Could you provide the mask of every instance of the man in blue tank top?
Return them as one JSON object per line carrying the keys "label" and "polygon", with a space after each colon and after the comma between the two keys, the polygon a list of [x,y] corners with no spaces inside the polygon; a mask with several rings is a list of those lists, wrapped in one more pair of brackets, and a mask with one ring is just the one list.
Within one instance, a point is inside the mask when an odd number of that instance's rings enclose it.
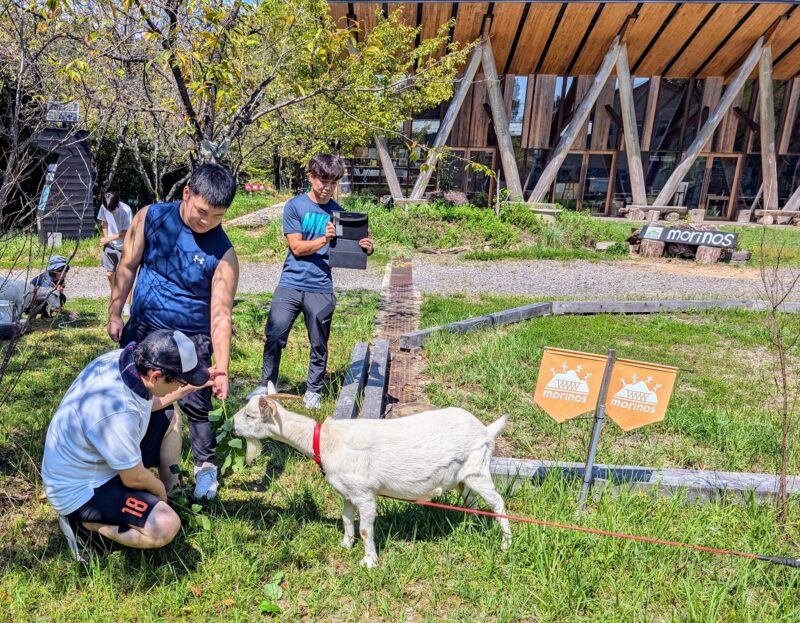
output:
{"label": "man in blue tank top", "polygon": [[[108,335],[125,346],[159,329],[179,330],[192,340],[203,363],[210,367],[213,352],[214,364],[212,370],[225,373],[216,375],[212,387],[190,394],[177,402],[188,419],[195,469],[195,498],[213,498],[218,490],[217,468],[214,464],[216,440],[209,418],[212,394],[223,401],[228,393],[228,370],[232,329],[231,312],[239,275],[238,261],[232,245],[221,226],[221,221],[235,194],[236,186],[232,175],[220,165],[206,164],[194,170],[183,192],[182,202],[151,204],[137,213],[127,234],[109,307]],[[123,326],[121,311],[135,280],[136,284],[129,322]],[[159,417],[172,417],[168,412]]]}
{"label": "man in blue tank top", "polygon": [[[262,382],[248,397],[266,393],[269,381],[276,387],[282,349],[286,346],[290,330],[299,313],[303,314],[310,344],[310,357],[304,403],[307,408],[319,410],[327,362],[331,319],[336,306],[329,257],[329,243],[335,236],[335,228],[331,220],[332,213],[344,211],[331,197],[335,186],[345,173],[341,158],[328,154],[320,154],[311,159],[308,168],[310,191],[292,198],[284,207],[283,228],[289,247],[278,286],[274,293],[265,330],[266,340],[263,353]],[[370,255],[373,251],[372,235],[360,240],[358,245]]]}

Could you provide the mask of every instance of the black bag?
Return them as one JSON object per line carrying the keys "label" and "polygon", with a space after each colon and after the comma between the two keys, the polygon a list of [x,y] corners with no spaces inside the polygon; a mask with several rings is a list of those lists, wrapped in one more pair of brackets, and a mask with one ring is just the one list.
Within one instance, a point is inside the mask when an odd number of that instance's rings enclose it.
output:
{"label": "black bag", "polygon": [[336,237],[329,243],[329,265],[334,268],[367,269],[367,253],[359,245],[358,241],[368,236],[368,214],[356,212],[334,212],[332,221],[336,229]]}

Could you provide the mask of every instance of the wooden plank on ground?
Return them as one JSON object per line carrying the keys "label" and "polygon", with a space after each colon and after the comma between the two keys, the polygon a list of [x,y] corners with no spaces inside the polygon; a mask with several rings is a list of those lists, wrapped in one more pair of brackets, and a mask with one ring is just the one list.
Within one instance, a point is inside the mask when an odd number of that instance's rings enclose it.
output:
{"label": "wooden plank on ground", "polygon": [[390,339],[376,339],[369,367],[369,373],[364,392],[364,398],[361,410],[361,418],[378,419],[382,418],[384,414],[384,397],[387,384],[390,349]]}
{"label": "wooden plank on ground", "polygon": [[[758,500],[773,499],[778,490],[779,480],[775,474],[731,472],[636,466],[594,464],[592,476],[596,479],[595,486],[601,487],[625,484],[637,489],[656,490],[664,494],[686,493],[691,499],[716,499],[722,494],[733,494],[746,499],[753,493]],[[562,462],[495,457],[490,462],[490,472],[494,476],[514,483],[520,480],[540,481],[552,473],[569,479],[582,478],[585,468],[584,463]],[[800,476],[790,475],[787,480],[787,491],[796,494],[800,493]]]}
{"label": "wooden plank on ground", "polygon": [[[663,300],[629,301],[599,300],[597,301],[555,301],[551,302],[553,315],[618,313],[632,314],[660,313],[664,312],[715,309],[742,309],[754,311],[767,310],[767,302],[755,300]],[[792,313],[800,310],[800,303],[786,303],[781,310]]]}
{"label": "wooden plank on ground", "polygon": [[509,73],[518,74],[532,74],[536,73],[544,49],[562,6],[560,3],[549,3],[545,4],[533,3],[530,7],[519,41],[512,60]]}
{"label": "wooden plank on ground", "polygon": [[[566,73],[569,65],[582,40],[582,34],[588,30],[597,8],[596,4],[568,3],[567,8],[559,24],[558,29],[548,50],[541,67],[541,73],[548,73],[562,75]],[[600,60],[606,50],[594,50]]]}
{"label": "wooden plank on ground", "polygon": [[365,384],[369,367],[370,351],[368,342],[358,342],[352,352],[351,358],[333,414],[333,419],[354,419],[358,413],[358,399]]}

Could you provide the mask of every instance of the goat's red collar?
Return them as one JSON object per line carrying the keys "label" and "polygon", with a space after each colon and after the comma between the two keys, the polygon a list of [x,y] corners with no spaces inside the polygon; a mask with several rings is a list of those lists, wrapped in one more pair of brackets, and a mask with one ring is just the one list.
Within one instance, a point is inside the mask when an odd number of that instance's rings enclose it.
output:
{"label": "goat's red collar", "polygon": [[314,460],[319,466],[324,475],[324,469],[322,465],[320,450],[320,435],[322,424],[321,422],[317,422],[314,429],[313,434],[313,456]]}

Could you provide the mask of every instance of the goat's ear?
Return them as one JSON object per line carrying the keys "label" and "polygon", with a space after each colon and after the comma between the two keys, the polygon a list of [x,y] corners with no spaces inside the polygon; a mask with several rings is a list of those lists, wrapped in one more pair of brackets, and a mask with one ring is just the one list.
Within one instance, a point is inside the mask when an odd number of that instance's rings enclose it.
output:
{"label": "goat's ear", "polygon": [[274,411],[274,402],[266,395],[262,395],[259,399],[259,410],[262,416],[271,415]]}

